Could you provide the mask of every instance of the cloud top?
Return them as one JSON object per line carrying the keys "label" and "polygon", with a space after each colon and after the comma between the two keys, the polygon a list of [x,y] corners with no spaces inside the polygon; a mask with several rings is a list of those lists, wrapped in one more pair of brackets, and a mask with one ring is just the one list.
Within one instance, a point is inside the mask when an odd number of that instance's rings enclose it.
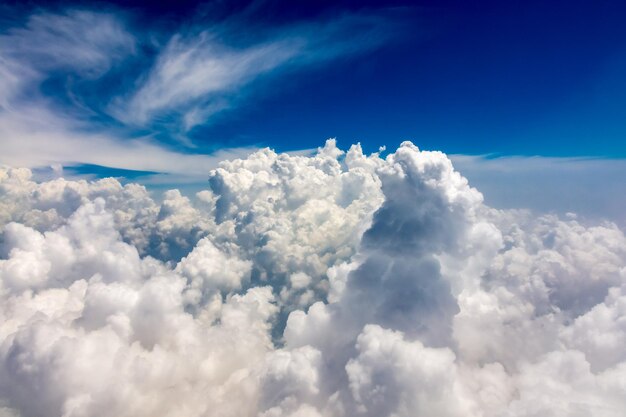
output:
{"label": "cloud top", "polygon": [[625,376],[626,236],[615,224],[583,225],[574,219],[489,208],[443,153],[422,151],[408,141],[383,159],[379,154],[365,155],[357,144],[344,153],[331,140],[313,156],[291,156],[264,149],[244,158],[221,162],[211,173],[207,189],[189,197],[170,189],[157,201],[139,184],[122,185],[114,179],[34,182],[28,169],[0,170],[0,411],[3,415],[36,416],[364,416],[619,416],[624,408],[623,381]]}

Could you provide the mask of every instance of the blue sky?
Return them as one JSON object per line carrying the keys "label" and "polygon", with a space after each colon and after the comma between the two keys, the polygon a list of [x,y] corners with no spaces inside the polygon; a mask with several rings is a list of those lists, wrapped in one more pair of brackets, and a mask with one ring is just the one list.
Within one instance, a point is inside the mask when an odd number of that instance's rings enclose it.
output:
{"label": "blue sky", "polygon": [[[326,138],[335,137],[342,148],[359,141],[367,153],[384,146],[392,150],[402,141],[411,140],[424,149],[438,149],[450,154],[510,158],[522,166],[529,156],[568,158],[575,165],[590,158],[622,160],[626,157],[626,58],[626,4],[618,1],[518,2],[395,1],[386,2],[274,1],[232,2],[132,2],[6,3],[2,7],[0,46],[0,163],[57,171],[60,166],[73,175],[119,175],[131,179],[144,172],[152,173],[151,182],[172,184],[202,178],[221,159],[240,156],[266,145],[280,151],[300,151],[320,147]],[[465,174],[472,180],[471,166]]]}
{"label": "blue sky", "polygon": [[[162,145],[187,153],[203,153],[224,147],[271,146],[279,150],[313,148],[330,136],[346,146],[359,140],[368,151],[383,145],[394,146],[408,138],[423,147],[441,149],[449,153],[626,157],[626,28],[621,19],[626,13],[624,2],[365,2],[305,2],[294,5],[270,0],[266,2],[165,3],[157,7],[140,2],[61,5],[5,6],[4,42],[22,41],[2,48],[42,73],[27,95],[36,87],[41,99],[93,129],[106,130],[122,138],[148,137]],[[182,65],[167,77],[164,66]],[[89,36],[77,41],[84,27],[90,26]]]}
{"label": "blue sky", "polygon": [[336,136],[341,143],[359,140],[372,150],[380,144],[395,145],[403,139],[411,139],[428,148],[439,148],[452,153],[489,153],[562,156],[583,155],[626,157],[626,84],[623,77],[626,69],[626,29],[620,20],[626,11],[617,4],[578,3],[544,6],[521,2],[471,7],[447,4],[442,6],[409,7],[397,16],[404,26],[403,31],[380,47],[329,66],[287,79],[288,89],[262,98],[263,105],[243,104],[239,117],[225,118],[206,130],[210,134],[224,133],[229,139],[239,136],[244,140],[258,140],[288,147],[296,134],[304,144],[314,146],[319,137]]}

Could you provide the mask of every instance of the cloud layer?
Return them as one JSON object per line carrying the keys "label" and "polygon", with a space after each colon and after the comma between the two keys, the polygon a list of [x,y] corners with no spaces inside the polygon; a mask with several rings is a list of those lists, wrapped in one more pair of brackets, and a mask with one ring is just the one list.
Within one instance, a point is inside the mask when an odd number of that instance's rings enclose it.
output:
{"label": "cloud layer", "polygon": [[0,415],[15,416],[333,416],[620,416],[625,408],[626,352],[626,237],[614,224],[582,225],[574,217],[536,216],[524,210],[494,210],[440,152],[421,151],[408,141],[388,156],[364,155],[356,144],[344,153],[331,140],[313,156],[290,156],[263,149],[245,158],[222,162],[211,174],[207,189],[190,198],[173,189],[155,201],[143,186],[113,180],[34,182],[28,169],[0,170]]}

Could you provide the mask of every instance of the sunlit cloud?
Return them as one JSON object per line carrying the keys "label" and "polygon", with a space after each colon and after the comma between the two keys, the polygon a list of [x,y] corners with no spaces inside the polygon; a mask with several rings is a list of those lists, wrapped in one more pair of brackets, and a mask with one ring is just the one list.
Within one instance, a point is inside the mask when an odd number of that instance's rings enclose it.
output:
{"label": "sunlit cloud", "polygon": [[210,174],[204,190],[188,197],[173,189],[154,199],[142,185],[107,178],[95,181],[56,179],[36,183],[27,169],[0,169],[0,399],[5,414],[23,416],[76,415],[123,416],[181,415],[294,416],[335,417],[361,415],[369,417],[431,415],[457,417],[555,415],[574,406],[588,415],[618,416],[626,406],[623,390],[626,331],[621,319],[626,301],[625,287],[626,237],[613,223],[586,225],[569,216],[537,215],[525,210],[497,210],[488,206],[442,152],[421,151],[409,141],[383,159],[377,154],[365,155],[357,144],[346,152],[331,141],[310,156],[278,154],[266,148],[240,159],[221,162]]}
{"label": "sunlit cloud", "polygon": [[[578,416],[621,417],[626,407],[626,261],[624,160],[591,158],[449,155],[439,150],[424,150],[411,141],[370,153],[357,143],[343,149],[334,138],[307,150],[295,134],[285,152],[258,143],[247,146],[207,137],[200,143],[193,134],[276,93],[297,72],[303,83],[315,71],[371,52],[403,36],[402,9],[337,13],[272,25],[252,21],[254,14],[236,13],[220,21],[195,20],[179,24],[141,23],[133,11],[102,5],[97,9],[42,9],[6,22],[0,31],[0,417],[417,417],[485,417]],[[381,101],[375,109],[395,104]]]}

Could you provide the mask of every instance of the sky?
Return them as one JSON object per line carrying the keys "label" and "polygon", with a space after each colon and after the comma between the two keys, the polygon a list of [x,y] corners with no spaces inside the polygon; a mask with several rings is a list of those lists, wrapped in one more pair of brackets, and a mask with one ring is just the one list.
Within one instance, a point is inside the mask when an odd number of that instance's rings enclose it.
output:
{"label": "sky", "polygon": [[622,417],[626,408],[626,162],[625,133],[626,5],[620,2],[295,1],[6,2],[0,3],[0,417]]}
{"label": "sky", "polygon": [[[395,148],[408,139],[422,148],[441,150],[451,155],[514,158],[510,163],[524,171],[523,157],[567,158],[572,168],[542,174],[552,183],[577,183],[567,172],[588,169],[588,159],[612,160],[620,176],[626,173],[626,106],[626,86],[622,75],[626,69],[626,30],[620,19],[626,11],[622,2],[462,2],[448,1],[336,2],[322,1],[289,3],[280,1],[132,2],[3,2],[0,36],[2,74],[0,164],[29,167],[47,176],[63,171],[66,176],[139,178],[155,190],[204,183],[208,172],[222,159],[246,155],[265,146],[281,152],[305,152],[318,148],[327,138],[336,138],[341,148],[359,142],[366,153]],[[524,201],[551,201],[541,206],[562,212],[579,208],[587,214],[597,213],[623,223],[610,201],[588,208],[554,199],[554,192],[540,186]],[[605,180],[615,189],[616,177],[601,171],[588,173],[599,180],[590,186],[565,186],[578,202]],[[483,179],[502,175],[497,171],[487,176],[467,168],[465,173],[477,186],[492,187]],[[486,196],[492,204],[506,206],[507,197],[490,190]],[[507,190],[504,180],[496,189]],[[536,166],[552,166],[548,160]]]}
{"label": "sky", "polygon": [[622,75],[626,67],[626,31],[621,20],[626,8],[622,2],[398,2],[300,2],[291,5],[277,1],[192,3],[182,1],[154,5],[150,2],[95,3],[5,4],[2,22],[4,53],[18,66],[28,65],[33,73],[23,97],[4,98],[27,106],[26,99],[41,102],[86,129],[104,131],[125,141],[148,136],[158,144],[183,153],[204,153],[221,148],[271,146],[281,151],[315,148],[326,138],[336,137],[341,145],[359,142],[370,152],[411,139],[426,148],[461,154],[626,157],[624,111],[626,88]]}

